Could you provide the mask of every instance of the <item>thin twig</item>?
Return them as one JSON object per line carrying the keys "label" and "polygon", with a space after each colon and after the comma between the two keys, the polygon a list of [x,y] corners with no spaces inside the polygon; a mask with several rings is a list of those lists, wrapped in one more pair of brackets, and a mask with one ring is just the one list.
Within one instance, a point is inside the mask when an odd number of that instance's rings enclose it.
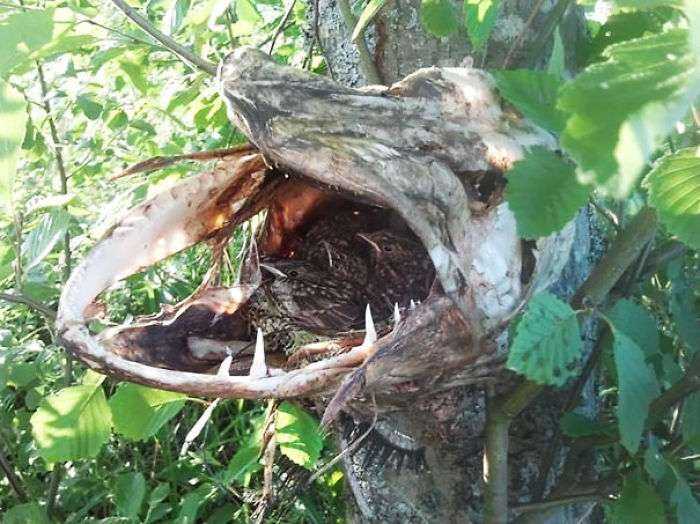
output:
{"label": "thin twig", "polygon": [[0,300],[12,303],[25,305],[46,317],[49,321],[54,322],[57,313],[49,307],[41,303],[21,294],[0,293]]}
{"label": "thin twig", "polygon": [[123,13],[147,33],[153,37],[165,47],[174,53],[186,62],[196,67],[212,76],[215,76],[217,68],[215,64],[197,55],[151,25],[137,10],[130,6],[123,0],[111,0]]}
{"label": "thin twig", "polygon": [[284,30],[296,4],[296,0],[291,0],[282,18],[273,35],[268,53],[270,55],[272,55],[277,39]]}
{"label": "thin twig", "polygon": [[[369,84],[383,84],[381,77],[368,49],[364,37],[356,39],[355,43],[358,53],[359,61],[359,65],[362,72]],[[350,6],[348,0],[337,0],[337,5],[350,35],[351,35],[357,22]]]}
{"label": "thin twig", "polygon": [[[39,78],[43,104],[49,126],[59,174],[60,186],[60,193],[66,195],[68,194],[67,176],[61,143],[59,139],[56,125],[52,115],[52,110],[50,101],[48,95],[48,88],[42,66],[38,61],[36,65]],[[70,233],[67,230],[64,236],[64,259],[63,282],[67,281],[71,271]],[[66,210],[66,205],[63,209]]]}
{"label": "thin twig", "polygon": [[545,0],[537,0],[536,4],[534,5],[530,14],[520,32],[508,51],[504,59],[502,67],[503,69],[507,69],[510,64],[512,57],[515,52],[521,45],[526,33],[534,21],[544,1]]}
{"label": "thin twig", "polygon": [[[46,117],[48,122],[59,174],[61,194],[68,194],[68,183],[61,143],[58,136],[57,127],[54,120],[51,105],[48,94],[48,88],[41,63],[37,61],[36,65]],[[55,464],[51,477],[47,500],[46,512],[49,516],[53,513],[61,478],[63,473],[63,469],[60,464]],[[72,268],[72,256],[70,244],[70,234],[67,230],[64,236],[64,266],[62,274],[62,282],[65,284],[69,278]],[[69,386],[72,382],[72,360],[69,354],[65,351],[64,376],[64,385]]]}
{"label": "thin twig", "polygon": [[594,493],[592,494],[586,494],[566,496],[558,498],[555,498],[540,502],[523,504],[516,506],[512,508],[515,513],[523,513],[546,510],[553,508],[585,502],[601,502],[606,499],[604,494]]}
{"label": "thin twig", "polygon": [[497,398],[490,398],[487,402],[487,414],[485,432],[484,469],[485,492],[484,523],[489,524],[506,524],[508,515],[508,465],[509,429],[513,419],[539,395],[544,387],[526,380],[506,396]]}
{"label": "thin twig", "polygon": [[609,209],[603,206],[596,201],[592,196],[589,201],[593,208],[601,214],[614,228],[616,233],[619,233],[621,229],[618,217]]}
{"label": "thin twig", "polygon": [[28,500],[26,493],[22,487],[20,479],[15,473],[12,464],[10,463],[2,450],[0,450],[0,469],[2,469],[12,489],[21,503],[27,502]]}
{"label": "thin twig", "polygon": [[589,276],[573,297],[572,304],[575,309],[580,309],[583,305],[594,306],[601,304],[611,290],[630,265],[635,261],[645,247],[647,243],[656,233],[657,219],[655,211],[648,207],[644,207],[634,218],[617,238],[611,247],[600,260]]}
{"label": "thin twig", "polygon": [[371,433],[375,429],[378,419],[378,412],[375,399],[373,394],[372,398],[374,406],[374,414],[372,423],[368,429],[354,441],[339,453],[331,460],[312,475],[308,480],[306,484],[307,487],[312,485],[314,481],[324,474],[347,455],[354,452]]}
{"label": "thin twig", "polygon": [[219,149],[169,156],[156,156],[140,162],[129,167],[125,170],[111,177],[110,180],[114,180],[140,172],[149,172],[168,167],[176,163],[187,160],[205,161],[215,159],[220,159],[228,156],[242,154],[248,152],[254,151],[254,147],[250,144],[243,145],[225,149]]}

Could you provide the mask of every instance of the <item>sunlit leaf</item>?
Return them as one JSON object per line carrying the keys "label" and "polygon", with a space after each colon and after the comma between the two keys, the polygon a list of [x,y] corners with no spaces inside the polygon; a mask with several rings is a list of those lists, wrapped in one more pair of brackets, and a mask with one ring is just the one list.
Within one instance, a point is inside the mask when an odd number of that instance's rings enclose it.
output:
{"label": "sunlit leaf", "polygon": [[109,405],[112,411],[115,431],[133,440],[145,440],[156,434],[159,429],[182,409],[186,398],[183,394],[149,388],[144,386],[124,382],[109,400]]}
{"label": "sunlit leaf", "polygon": [[458,29],[457,15],[452,3],[448,0],[421,0],[421,7],[420,16],[423,25],[427,31],[437,37],[447,37]]}
{"label": "sunlit leaf", "polygon": [[556,109],[556,104],[560,82],[558,78],[551,74],[543,72],[523,69],[521,70],[505,70],[492,72],[500,93],[507,101],[511,103],[529,119],[536,124],[549,131],[556,134],[560,133],[565,123],[565,115]]}
{"label": "sunlit leaf", "polygon": [[537,295],[531,300],[522,318],[518,323],[515,336],[510,348],[507,363],[508,368],[525,376],[536,383],[560,386],[564,385],[570,378],[577,375],[577,365],[583,350],[576,313],[568,305],[549,293],[545,292]]}
{"label": "sunlit leaf", "polygon": [[318,423],[310,414],[291,402],[284,402],[277,408],[275,423],[275,434],[281,453],[297,464],[310,469],[316,464],[323,446],[323,440]]}
{"label": "sunlit leaf", "polygon": [[[24,137],[27,118],[26,103],[22,96],[16,90],[0,79],[0,209],[9,208],[16,168],[18,151]],[[0,57],[2,61],[2,55],[7,54],[3,52]],[[0,44],[0,48],[4,49]]]}
{"label": "sunlit leaf", "polygon": [[527,153],[524,159],[516,163],[507,173],[506,199],[517,220],[518,234],[525,238],[536,238],[545,236],[560,229],[567,223],[574,218],[579,209],[587,202],[590,188],[582,185],[577,181],[573,166],[556,154],[541,147],[536,147]]}
{"label": "sunlit leaf", "polygon": [[691,102],[700,92],[700,75],[695,68],[696,58],[689,48],[688,31],[678,29],[610,46],[605,52],[606,62],[590,66],[562,89],[558,107],[570,115],[560,143],[580,166],[580,176],[599,185],[600,191],[618,198],[626,197],[635,185],[650,156],[675,123],[685,115]]}
{"label": "sunlit leaf", "polygon": [[501,0],[464,0],[464,6],[467,32],[474,50],[480,50],[487,42],[500,12]]}
{"label": "sunlit leaf", "polygon": [[21,11],[11,14],[0,23],[0,70],[0,76],[4,76],[8,72],[29,59],[31,52],[38,49],[51,40],[53,29],[53,9]]}
{"label": "sunlit leaf", "polygon": [[102,105],[94,101],[92,97],[88,95],[82,94],[77,97],[76,102],[77,106],[82,110],[86,117],[92,120],[99,118],[101,114],[103,109]]}
{"label": "sunlit leaf", "polygon": [[142,94],[146,94],[149,87],[148,82],[144,74],[142,67],[132,62],[122,61],[120,64],[121,69],[125,72],[136,89]]}
{"label": "sunlit leaf", "polygon": [[22,245],[22,254],[24,261],[23,265],[25,271],[28,271],[42,261],[52,250],[58,241],[62,239],[67,230],[70,223],[70,215],[60,208],[56,208],[44,214],[38,224],[27,236]]}
{"label": "sunlit leaf", "polygon": [[645,179],[645,184],[649,191],[649,201],[657,209],[660,219],[670,232],[677,235],[679,239],[696,249],[700,249],[700,148],[693,147],[680,150],[675,153],[663,157]]}
{"label": "sunlit leaf", "polygon": [[43,399],[39,408],[31,417],[32,432],[41,456],[48,462],[74,460],[95,457],[109,437],[112,418],[102,388],[95,385],[80,385],[65,388]]}

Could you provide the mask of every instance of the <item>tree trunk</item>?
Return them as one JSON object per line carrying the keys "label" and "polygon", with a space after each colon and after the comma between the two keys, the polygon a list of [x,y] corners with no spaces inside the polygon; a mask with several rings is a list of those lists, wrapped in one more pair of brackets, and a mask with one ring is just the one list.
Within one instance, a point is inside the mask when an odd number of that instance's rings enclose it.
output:
{"label": "tree trunk", "polygon": [[[412,409],[383,417],[370,432],[365,445],[344,459],[348,487],[353,496],[349,520],[353,522],[477,522],[483,521],[483,450],[487,392],[482,388],[472,386],[447,391],[418,403]],[[451,67],[460,65],[471,56],[474,65],[486,68],[540,67],[546,64],[551,52],[554,29],[558,25],[566,50],[569,69],[574,69],[574,53],[584,28],[580,14],[575,8],[565,8],[573,2],[550,0],[504,0],[485,53],[472,53],[464,26],[449,37],[438,39],[427,33],[420,23],[420,0],[390,0],[376,17],[365,35],[368,52],[363,63],[356,46],[351,43],[352,23],[340,14],[346,0],[319,0],[318,36],[333,79],[348,86],[366,85],[372,69],[366,59],[370,58],[382,83],[389,85],[419,68],[431,66]],[[510,504],[529,502],[541,495],[537,486],[544,451],[557,444],[556,431],[564,396],[560,391],[548,391],[515,420],[510,433]],[[553,291],[563,297],[570,297],[591,268],[589,213],[582,213],[577,220],[575,241],[570,260]],[[362,433],[366,427],[346,419],[340,440],[343,447]],[[552,522],[569,522],[589,508],[579,507],[558,514]],[[455,8],[464,20],[462,2],[454,2]],[[564,456],[560,451],[554,462],[560,464]],[[587,344],[589,351],[594,341],[588,336]],[[555,481],[550,474],[548,485]]]}

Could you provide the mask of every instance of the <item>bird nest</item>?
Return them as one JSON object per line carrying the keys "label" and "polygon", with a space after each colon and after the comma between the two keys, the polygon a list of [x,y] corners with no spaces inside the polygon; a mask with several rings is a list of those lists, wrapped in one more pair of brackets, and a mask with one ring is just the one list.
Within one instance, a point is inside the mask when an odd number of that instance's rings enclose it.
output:
{"label": "bird nest", "polygon": [[[555,149],[555,140],[504,104],[487,73],[473,68],[423,68],[391,87],[345,88],[323,77],[277,64],[261,52],[243,47],[228,57],[220,67],[218,81],[231,118],[252,143],[221,156],[212,170],[191,177],[129,211],[73,272],[61,297],[56,327],[67,349],[93,369],[144,385],[209,397],[268,398],[335,396],[326,413],[328,421],[350,400],[369,392],[393,405],[438,390],[481,381],[495,376],[503,361],[499,348],[507,323],[532,294],[556,280],[567,258],[573,235],[573,227],[534,242],[524,242],[517,236],[515,219],[502,198],[503,174],[531,145]],[[251,324],[250,301],[275,276],[280,259],[307,262],[310,231],[349,210],[357,218],[350,230],[328,227],[328,234],[354,243],[358,234],[367,239],[365,261],[377,246],[370,234],[387,233],[416,239],[408,260],[429,259],[433,267],[419,273],[436,275],[433,285],[391,293],[402,282],[370,276],[352,280],[362,296],[403,297],[406,301],[378,315],[389,318],[375,326],[368,314],[366,323],[333,332],[334,323],[325,324],[322,336],[284,351],[266,345]],[[237,286],[216,288],[209,277],[191,297],[154,315],[94,336],[87,327],[86,312],[102,292],[118,281],[196,243],[209,240],[217,256],[236,227],[263,213],[265,219],[248,249]],[[316,263],[319,272],[342,280],[353,279],[354,271],[333,265],[333,253],[329,250],[329,266]],[[370,273],[382,270],[375,260],[366,267]],[[353,322],[357,320],[357,296],[353,297]]]}

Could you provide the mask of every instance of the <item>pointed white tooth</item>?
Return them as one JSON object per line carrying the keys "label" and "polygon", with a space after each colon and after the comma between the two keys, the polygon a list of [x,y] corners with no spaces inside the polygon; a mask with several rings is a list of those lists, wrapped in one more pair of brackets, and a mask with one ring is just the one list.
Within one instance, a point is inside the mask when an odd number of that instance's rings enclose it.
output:
{"label": "pointed white tooth", "polygon": [[401,320],[401,316],[398,304],[399,303],[395,303],[394,308],[394,314],[393,312],[394,318],[394,324],[398,324]]}
{"label": "pointed white tooth", "polygon": [[372,317],[370,305],[368,304],[366,309],[365,316],[365,328],[366,334],[362,345],[367,346],[372,344],[378,340],[376,329]]}
{"label": "pointed white tooth", "polygon": [[233,357],[233,355],[229,353],[229,354],[221,363],[217,373],[217,376],[229,376],[229,372]]}
{"label": "pointed white tooth", "polygon": [[262,330],[258,327],[256,343],[252,364],[249,373],[249,377],[258,378],[267,376],[267,367],[265,362],[264,341]]}
{"label": "pointed white tooth", "polygon": [[411,298],[409,308],[412,310],[416,308],[416,304],[414,300],[412,299]]}

